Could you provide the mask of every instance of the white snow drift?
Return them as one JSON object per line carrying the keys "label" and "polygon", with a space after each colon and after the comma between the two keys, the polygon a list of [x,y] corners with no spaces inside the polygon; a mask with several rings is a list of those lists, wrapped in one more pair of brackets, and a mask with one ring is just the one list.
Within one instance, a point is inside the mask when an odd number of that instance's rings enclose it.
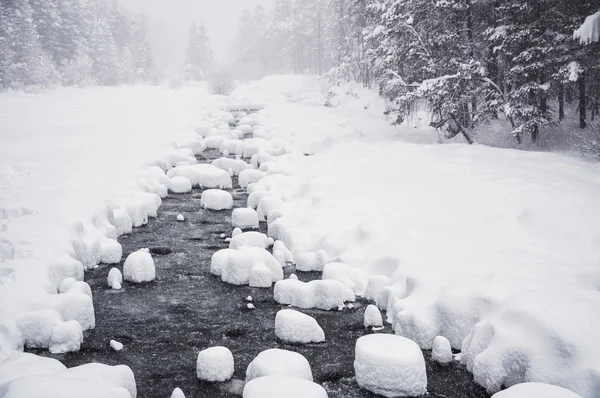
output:
{"label": "white snow drift", "polygon": [[123,272],[125,280],[135,283],[139,283],[150,282],[154,280],[156,276],[156,271],[153,259],[148,249],[141,249],[130,254],[125,261],[124,266],[124,270]]}
{"label": "white snow drift", "polygon": [[231,209],[233,206],[233,199],[232,195],[228,192],[223,190],[215,189],[209,189],[202,192],[201,201],[201,205],[204,209],[215,210],[217,211],[222,210]]}

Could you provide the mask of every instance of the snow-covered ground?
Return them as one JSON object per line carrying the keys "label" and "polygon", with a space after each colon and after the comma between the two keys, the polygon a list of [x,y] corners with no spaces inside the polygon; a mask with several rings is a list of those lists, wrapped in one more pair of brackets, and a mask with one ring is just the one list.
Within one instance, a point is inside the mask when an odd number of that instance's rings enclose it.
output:
{"label": "snow-covered ground", "polygon": [[[200,169],[184,164],[207,143],[227,154],[230,147],[262,170],[244,182],[259,219],[269,221],[269,235],[281,250],[266,260],[274,283],[282,278],[279,266],[288,248],[296,261],[325,270],[324,278],[335,279],[318,285],[338,288],[340,305],[349,293],[372,295],[397,334],[413,339],[421,348],[431,349],[436,336],[445,336],[479,383],[492,392],[525,380],[566,386],[586,398],[597,396],[600,383],[600,312],[600,165],[562,155],[458,144],[436,145],[437,136],[417,116],[398,128],[390,127],[382,115],[383,101],[364,89],[347,96],[340,87],[324,108],[328,87],[313,77],[274,76],[238,87],[231,98],[209,96],[201,85],[176,90],[160,87],[62,89],[39,94],[7,93],[0,95],[0,362],[23,345],[16,324],[34,325],[33,338],[42,334],[51,340],[52,328],[72,317],[93,328],[93,310],[90,318],[89,297],[81,286],[65,288],[78,304],[72,308],[55,299],[61,282],[69,276],[81,281],[83,270],[101,262],[118,262],[121,253],[116,237],[155,214],[169,178],[162,171],[179,162],[180,170],[169,175],[199,179]],[[247,247],[247,242],[213,257],[212,271],[229,283],[246,284],[261,248]],[[223,107],[240,102],[266,105],[246,129],[256,136],[240,147],[234,131],[203,138],[213,127],[206,124],[212,118],[214,129],[229,116],[206,107]],[[300,281],[281,281],[274,289],[304,303]],[[213,167],[235,173],[227,160]]]}

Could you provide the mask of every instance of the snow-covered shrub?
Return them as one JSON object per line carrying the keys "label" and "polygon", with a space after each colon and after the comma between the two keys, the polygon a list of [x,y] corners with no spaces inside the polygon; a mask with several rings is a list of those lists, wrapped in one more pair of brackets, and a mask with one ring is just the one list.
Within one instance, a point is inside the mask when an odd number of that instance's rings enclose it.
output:
{"label": "snow-covered shrub", "polygon": [[216,95],[228,95],[232,93],[235,88],[235,84],[233,79],[228,73],[222,72],[217,72],[212,75],[208,80],[208,89],[211,94]]}

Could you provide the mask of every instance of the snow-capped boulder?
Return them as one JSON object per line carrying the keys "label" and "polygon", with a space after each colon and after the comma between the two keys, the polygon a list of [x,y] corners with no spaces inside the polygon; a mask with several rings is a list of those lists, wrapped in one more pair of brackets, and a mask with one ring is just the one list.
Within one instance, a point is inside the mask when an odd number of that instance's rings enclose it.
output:
{"label": "snow-capped boulder", "polygon": [[241,131],[245,134],[252,133],[254,129],[251,125],[245,124],[241,124],[237,126],[237,129]]}
{"label": "snow-capped boulder", "polygon": [[424,357],[418,345],[411,340],[397,335],[381,334],[373,334],[361,337],[356,341],[354,367],[356,375],[356,379],[359,386],[372,392],[387,397],[408,397],[425,395],[427,387],[427,378]]}
{"label": "snow-capped boulder", "polygon": [[259,222],[258,215],[254,209],[250,208],[235,208],[232,213],[232,226],[237,227],[243,229],[259,229]]}
{"label": "snow-capped boulder", "polygon": [[339,282],[334,280],[317,280],[306,283],[298,280],[289,279],[276,282],[274,290],[274,298],[278,303],[306,309],[311,308],[316,308],[324,310],[331,310],[343,307],[345,301],[354,301],[353,293]]}
{"label": "snow-capped boulder", "polygon": [[245,170],[253,167],[247,163],[243,160],[239,159],[233,159],[225,157],[220,158],[215,160],[210,164],[218,168],[226,171],[231,170],[234,175],[238,175]]}
{"label": "snow-capped boulder", "polygon": [[172,393],[171,398],[186,398],[183,392],[180,388],[175,388]]}
{"label": "snow-capped boulder", "polygon": [[[242,141],[238,139],[229,139],[231,140],[226,140],[222,142],[219,148],[219,151],[226,157],[230,154],[235,153],[237,149],[238,146],[243,145]],[[237,136],[237,132],[235,130],[231,132]]]}
{"label": "snow-capped boulder", "polygon": [[124,347],[124,346],[121,342],[114,340],[110,340],[109,345],[113,350],[117,351],[121,351]]}
{"label": "snow-capped boulder", "polygon": [[131,233],[133,227],[132,220],[124,209],[114,209],[113,212],[114,223],[118,236]]}
{"label": "snow-capped boulder", "polygon": [[25,313],[17,318],[16,324],[22,336],[23,340],[25,346],[31,348],[48,348],[50,344],[52,333],[55,327],[63,322],[63,318],[57,311],[51,310],[33,310]]}
{"label": "snow-capped boulder", "polygon": [[499,392],[493,395],[492,398],[531,398],[535,397],[552,398],[581,398],[580,395],[572,391],[558,386],[541,383],[529,382],[515,385],[505,390]]}
{"label": "snow-capped boulder", "polygon": [[4,384],[0,385],[0,396],[3,398],[16,398],[33,397],[56,398],[131,398],[128,392],[119,388],[108,389],[97,383],[84,380],[48,375],[35,374],[12,380]]}
{"label": "snow-capped boulder", "polygon": [[368,280],[366,288],[364,293],[364,297],[369,300],[376,300],[380,293],[382,289],[393,284],[392,280],[388,276],[384,275],[372,275]]}
{"label": "snow-capped boulder", "polygon": [[[221,279],[225,282],[237,285],[244,285],[249,283],[251,272],[255,264],[259,263],[264,265],[270,271],[272,283],[283,279],[283,271],[280,265],[270,252],[264,249],[252,247],[246,247],[241,249],[222,253],[217,259],[219,264],[215,264],[214,268],[220,267],[221,275]],[[228,257],[226,261],[224,257]]]}
{"label": "snow-capped boulder", "polygon": [[173,193],[179,194],[188,193],[192,191],[192,185],[191,181],[187,178],[182,176],[175,176],[170,179],[169,188]]}
{"label": "snow-capped boulder", "polygon": [[148,249],[141,249],[130,254],[127,258],[124,264],[124,268],[123,272],[125,280],[135,283],[139,283],[150,282],[154,280],[156,276],[156,271],[153,259]]}
{"label": "snow-capped boulder", "polygon": [[215,210],[217,211],[221,210],[230,209],[233,207],[233,199],[232,195],[228,192],[223,190],[215,189],[209,189],[202,192],[201,201],[201,206],[205,209]]}
{"label": "snow-capped boulder", "polygon": [[35,354],[13,351],[6,356],[0,363],[0,385],[15,379],[32,375],[48,375],[59,374],[67,369],[61,362],[55,359],[36,355]]}
{"label": "snow-capped boulder", "polygon": [[265,249],[274,244],[273,239],[262,233],[254,231],[249,231],[233,236],[230,242],[229,248],[234,249],[239,249],[247,247],[255,247]]}
{"label": "snow-capped boulder", "polygon": [[270,270],[262,263],[258,262],[252,267],[249,278],[249,287],[266,288],[270,288],[272,285],[272,275]]}
{"label": "snow-capped boulder", "polygon": [[197,377],[201,380],[216,382],[221,382],[229,380],[233,376],[234,370],[234,358],[231,352],[228,348],[221,346],[217,346],[203,350],[198,354],[196,367]]}
{"label": "snow-capped boulder", "polygon": [[331,279],[336,280],[342,283],[346,286],[354,291],[356,295],[362,296],[365,290],[367,278],[363,272],[347,264],[339,262],[333,262],[325,265],[323,270],[322,279],[324,280]]}
{"label": "snow-capped boulder", "polygon": [[131,398],[136,398],[137,394],[137,390],[136,383],[133,371],[129,366],[123,365],[112,366],[98,363],[90,363],[79,366],[70,368],[60,374],[60,377],[84,380],[93,383],[97,383],[105,388],[110,390],[117,389],[122,389],[126,390]]}
{"label": "snow-capped boulder", "polygon": [[77,281],[71,284],[70,284],[68,289],[67,289],[66,293],[79,293],[84,294],[92,298],[92,292],[90,287],[88,283],[81,281]]}
{"label": "snow-capped boulder", "polygon": [[219,149],[221,145],[224,141],[234,137],[223,135],[212,135],[205,138],[204,142],[207,148],[212,149]]}
{"label": "snow-capped boulder", "polygon": [[328,396],[324,388],[314,382],[285,375],[271,375],[254,379],[247,383],[244,388],[243,394],[243,398],[279,398],[283,397],[288,398],[327,398]]}
{"label": "snow-capped boulder", "polygon": [[258,354],[248,366],[246,372],[246,383],[250,382],[251,380],[265,376],[274,375],[285,375],[307,380],[313,382],[312,372],[309,364],[305,357],[298,353],[291,351],[274,348],[263,351]]}
{"label": "snow-capped boulder", "polygon": [[122,258],[122,245],[115,239],[101,239],[100,243],[101,251],[100,262],[104,264],[116,264],[120,262]]}
{"label": "snow-capped boulder", "polygon": [[325,336],[322,329],[314,318],[298,311],[290,309],[284,309],[277,312],[275,320],[275,335],[281,340],[287,343],[299,343],[303,344],[312,343],[317,343],[325,341]]}
{"label": "snow-capped boulder", "polygon": [[238,183],[241,188],[245,188],[251,183],[255,183],[264,177],[265,173],[259,170],[247,168],[239,173]]}
{"label": "snow-capped boulder", "polygon": [[225,267],[229,265],[230,259],[237,251],[233,249],[223,249],[216,252],[212,255],[210,268],[210,272],[214,275],[221,276],[222,271]]}
{"label": "snow-capped boulder", "polygon": [[49,301],[53,309],[58,312],[64,321],[74,320],[78,322],[84,331],[95,328],[95,316],[93,302],[92,298],[89,295],[77,292],[69,292],[65,294],[54,295],[49,297]]}
{"label": "snow-capped boulder", "polygon": [[448,339],[443,336],[438,336],[433,340],[432,353],[432,359],[440,363],[444,364],[451,363],[453,359],[452,350],[451,345]]}
{"label": "snow-capped boulder", "polygon": [[364,327],[382,327],[383,323],[382,316],[379,309],[374,305],[368,305],[365,310],[364,317]]}
{"label": "snow-capped boulder", "polygon": [[197,164],[193,165],[181,166],[170,169],[167,173],[167,176],[172,179],[177,176],[181,176],[186,178],[191,182],[193,186],[198,186],[209,189],[211,188],[228,189],[232,189],[232,183],[231,178],[228,172],[209,164]]}
{"label": "snow-capped boulder", "polygon": [[109,273],[107,278],[108,286],[115,290],[118,290],[122,288],[123,278],[121,271],[117,268],[112,268],[109,272]]}
{"label": "snow-capped boulder", "polygon": [[60,354],[70,352],[75,352],[79,350],[83,341],[83,331],[81,325],[76,321],[72,320],[57,324],[52,331],[49,347],[49,351],[54,354]]}
{"label": "snow-capped boulder", "polygon": [[295,254],[294,258],[296,265],[296,270],[302,272],[323,271],[327,257],[325,250],[320,250],[316,252],[300,252]]}
{"label": "snow-capped boulder", "polygon": [[73,284],[77,283],[76,279],[72,277],[70,277],[63,279],[60,283],[58,289],[58,293],[64,293],[68,292],[68,291]]}

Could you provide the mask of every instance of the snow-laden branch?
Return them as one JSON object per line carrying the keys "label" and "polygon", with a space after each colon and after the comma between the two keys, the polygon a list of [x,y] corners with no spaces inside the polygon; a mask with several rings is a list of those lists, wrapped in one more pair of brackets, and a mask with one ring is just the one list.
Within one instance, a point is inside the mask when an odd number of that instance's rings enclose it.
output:
{"label": "snow-laden branch", "polygon": [[582,26],[574,32],[574,39],[579,39],[582,44],[588,44],[592,42],[596,42],[600,41],[600,10],[598,12],[592,15],[588,16]]}

